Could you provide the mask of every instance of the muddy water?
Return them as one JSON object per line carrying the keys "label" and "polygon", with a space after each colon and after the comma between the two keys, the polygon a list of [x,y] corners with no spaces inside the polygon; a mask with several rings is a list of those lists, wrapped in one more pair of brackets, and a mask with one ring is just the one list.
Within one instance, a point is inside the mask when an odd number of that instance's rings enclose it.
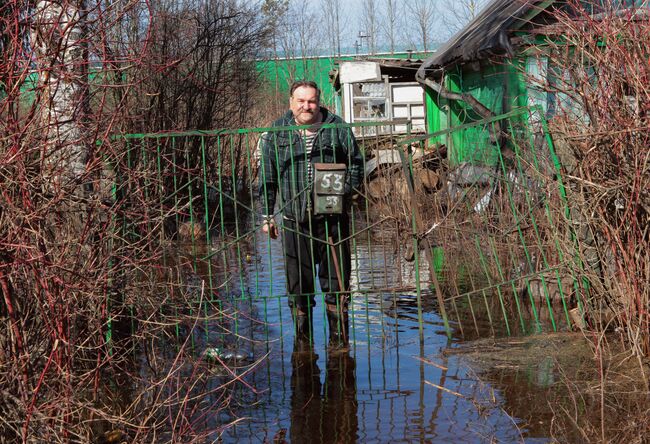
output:
{"label": "muddy water", "polygon": [[[315,308],[314,343],[312,348],[294,344],[289,313],[284,297],[261,297],[265,295],[285,293],[280,241],[270,242],[258,235],[251,242],[249,251],[237,253],[246,270],[239,279],[242,291],[251,294],[252,302],[239,305],[246,317],[264,319],[266,323],[238,322],[236,337],[251,339],[236,343],[256,358],[268,355],[245,380],[255,388],[256,394],[243,386],[235,392],[228,413],[221,413],[220,422],[239,421],[220,435],[210,437],[227,442],[350,443],[355,442],[530,442],[546,442],[550,440],[539,430],[510,415],[501,391],[479,380],[470,368],[458,356],[443,354],[445,350],[460,342],[454,335],[448,335],[440,318],[431,307],[432,294],[421,293],[424,308],[419,322],[417,303],[416,281],[417,274],[412,265],[399,259],[392,244],[376,241],[357,243],[353,260],[353,289],[364,291],[354,295],[351,310],[351,349],[347,352],[328,350],[326,325],[322,302]],[[372,291],[378,288],[402,288],[406,291]],[[525,397],[527,381],[517,383]]]}

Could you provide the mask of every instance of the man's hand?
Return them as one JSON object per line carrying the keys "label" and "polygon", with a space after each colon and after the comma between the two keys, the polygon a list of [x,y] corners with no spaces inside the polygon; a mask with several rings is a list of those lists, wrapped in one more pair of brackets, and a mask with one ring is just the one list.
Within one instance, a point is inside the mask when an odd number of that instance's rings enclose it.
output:
{"label": "man's hand", "polygon": [[264,233],[268,233],[271,239],[275,239],[277,238],[279,234],[279,230],[275,224],[272,220],[269,220],[264,222],[262,226],[262,230]]}

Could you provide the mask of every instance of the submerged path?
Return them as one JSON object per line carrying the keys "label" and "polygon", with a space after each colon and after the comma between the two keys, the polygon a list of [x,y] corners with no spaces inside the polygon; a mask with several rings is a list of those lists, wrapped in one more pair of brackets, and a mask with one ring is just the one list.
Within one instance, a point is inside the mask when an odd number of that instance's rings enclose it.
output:
{"label": "submerged path", "polygon": [[[478,379],[457,356],[447,356],[442,352],[460,341],[447,336],[442,320],[431,307],[424,312],[423,337],[420,336],[415,292],[392,292],[360,295],[353,298],[351,326],[352,345],[349,352],[328,352],[322,304],[315,308],[314,345],[313,351],[295,350],[289,312],[284,298],[271,298],[261,304],[258,300],[252,311],[265,314],[269,327],[266,331],[254,324],[241,335],[253,338],[255,355],[270,354],[249,380],[260,393],[256,397],[243,390],[239,406],[233,409],[233,418],[245,418],[221,437],[226,442],[319,442],[324,443],[383,442],[518,442],[531,439],[525,427],[502,410],[501,393]],[[390,246],[376,243],[369,247],[357,248],[355,260],[359,285],[376,278],[378,271],[402,274],[401,279],[412,279],[414,271],[408,264],[395,265],[382,263],[391,257]],[[278,294],[283,288],[283,264],[276,260],[271,267],[265,267],[265,260],[248,265],[255,268],[249,287]],[[279,242],[270,245],[274,257],[281,257]],[[381,279],[399,280],[400,276],[382,276]],[[261,237],[256,240],[261,244],[265,241]],[[271,340],[263,341],[266,334]]]}

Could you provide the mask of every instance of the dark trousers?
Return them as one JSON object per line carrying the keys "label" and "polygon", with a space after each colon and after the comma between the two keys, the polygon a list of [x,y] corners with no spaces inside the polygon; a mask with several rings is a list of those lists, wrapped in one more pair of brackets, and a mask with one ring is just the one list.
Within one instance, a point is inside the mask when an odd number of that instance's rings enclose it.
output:
{"label": "dark trousers", "polygon": [[[306,313],[309,308],[315,306],[315,277],[317,276],[327,304],[347,306],[349,299],[348,293],[351,269],[351,261],[349,241],[349,217],[345,215],[335,215],[331,216],[314,216],[303,223],[298,223],[292,220],[284,219],[283,242],[288,298],[289,307],[295,307]],[[342,288],[337,277],[333,252],[329,240],[335,245],[336,256],[341,277]],[[346,240],[339,243],[342,238]],[[342,291],[347,293],[337,294]]]}

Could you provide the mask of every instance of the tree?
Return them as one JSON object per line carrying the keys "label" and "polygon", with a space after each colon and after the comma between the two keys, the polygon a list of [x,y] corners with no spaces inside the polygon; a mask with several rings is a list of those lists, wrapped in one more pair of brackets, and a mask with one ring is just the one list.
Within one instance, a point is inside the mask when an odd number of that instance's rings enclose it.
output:
{"label": "tree", "polygon": [[486,0],[453,0],[446,3],[442,17],[443,22],[450,34],[454,34],[463,28],[468,23],[475,18],[488,1]]}
{"label": "tree", "polygon": [[[118,320],[122,320],[124,336],[154,336],[160,332],[136,321],[151,317],[142,310],[160,304],[160,289],[177,294],[176,282],[156,273],[162,252],[163,226],[173,212],[184,211],[184,204],[167,204],[171,165],[192,168],[193,164],[176,162],[189,151],[190,142],[131,145],[119,136],[126,132],[245,126],[256,85],[255,59],[270,40],[258,9],[244,6],[241,0],[158,0],[123,2],[107,0],[16,0],[0,5],[0,289],[0,316],[8,327],[0,335],[0,385],[4,388],[0,409],[0,441],[80,442],[101,441],[90,418],[111,418],[121,425],[150,423],[134,432],[132,441],[157,441],[161,428],[148,422],[164,404],[142,402],[147,396],[136,395],[121,417],[106,403],[88,403],[100,390],[101,381],[125,371],[135,350],[116,339]],[[130,374],[139,391],[161,388],[150,380],[138,380],[139,370]],[[185,199],[189,186],[180,185],[174,199]],[[170,436],[170,440],[187,441],[192,438]]]}
{"label": "tree", "polygon": [[148,96],[132,96],[134,108],[143,110],[141,123],[145,125],[155,122],[155,130],[178,129],[206,129],[228,127],[239,127],[242,123],[238,117],[241,103],[246,103],[254,90],[256,74],[251,62],[274,35],[253,8],[241,6],[236,0],[219,0],[187,3],[182,5],[177,2],[154,2],[158,15],[155,27],[149,36],[150,54],[142,62],[150,68],[137,73],[139,81],[148,88]]}
{"label": "tree", "polygon": [[315,55],[319,45],[319,35],[320,29],[318,23],[318,14],[312,10],[310,2],[301,2],[292,4],[292,11],[293,25],[296,32],[300,50],[300,57],[305,58],[309,56]]}
{"label": "tree", "polygon": [[432,0],[409,0],[407,4],[408,18],[415,26],[417,39],[412,42],[424,51],[429,51],[432,47],[432,31],[434,24],[434,15],[436,10]]}
{"label": "tree", "polygon": [[324,1],[321,5],[321,10],[329,47],[332,54],[341,55],[341,34],[345,26],[345,22],[340,13],[342,5],[340,0],[332,0],[328,1]]}
{"label": "tree", "polygon": [[261,11],[269,29],[269,34],[274,55],[277,59],[282,34],[285,30],[282,24],[285,22],[289,7],[290,0],[264,0],[261,7]]}
{"label": "tree", "polygon": [[379,27],[380,21],[379,12],[377,6],[377,0],[363,0],[362,7],[361,27],[367,36],[368,49],[370,54],[377,52],[377,48],[379,33]]}
{"label": "tree", "polygon": [[312,8],[311,2],[299,2],[288,0],[266,0],[262,9],[271,37],[276,57],[295,58],[304,58],[315,54],[319,45],[321,32],[318,25],[319,16]]}
{"label": "tree", "polygon": [[84,173],[85,167],[87,144],[83,123],[89,113],[88,104],[88,84],[87,77],[88,55],[84,45],[85,31],[84,17],[81,12],[85,9],[83,0],[65,3],[43,0],[37,3],[33,16],[31,43],[36,69],[40,72],[39,81],[43,99],[39,112],[48,149],[46,174],[61,185],[68,179],[76,180]]}
{"label": "tree", "polygon": [[382,31],[386,38],[391,54],[395,51],[397,39],[397,30],[400,16],[396,0],[384,0],[383,17],[381,24]]}

